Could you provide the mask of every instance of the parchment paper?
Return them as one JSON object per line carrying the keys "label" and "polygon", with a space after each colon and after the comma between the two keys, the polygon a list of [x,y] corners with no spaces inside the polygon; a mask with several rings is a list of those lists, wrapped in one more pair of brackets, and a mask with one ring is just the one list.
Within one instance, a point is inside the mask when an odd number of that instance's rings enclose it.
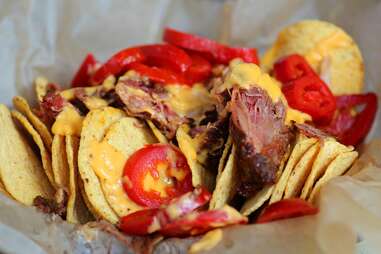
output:
{"label": "parchment paper", "polygon": [[[381,2],[377,0],[287,0],[239,0],[233,1],[209,0],[66,0],[0,0],[0,102],[10,105],[12,96],[20,94],[30,99],[34,97],[32,86],[33,79],[40,74],[48,77],[50,81],[65,85],[70,81],[76,68],[88,52],[93,52],[101,62],[118,50],[133,45],[160,41],[163,26],[168,26],[203,35],[232,44],[257,47],[263,52],[272,42],[281,28],[300,19],[317,18],[329,21],[343,27],[358,42],[366,63],[367,89],[381,93],[381,36]],[[381,253],[381,172],[378,151],[379,145],[373,143],[372,150],[357,167],[360,172],[352,177],[339,177],[323,188],[320,203],[320,212],[318,216],[300,218],[263,225],[252,225],[224,230],[224,240],[210,252],[259,253]],[[127,253],[131,251],[116,239],[96,230],[79,231],[73,226],[54,218],[48,218],[31,208],[24,207],[0,195],[0,252],[11,253],[97,253]],[[186,249],[191,241],[184,242],[174,239],[159,245],[158,251],[168,253]],[[379,112],[374,128],[368,140],[381,136]],[[181,249],[171,248],[176,245],[182,245]]]}

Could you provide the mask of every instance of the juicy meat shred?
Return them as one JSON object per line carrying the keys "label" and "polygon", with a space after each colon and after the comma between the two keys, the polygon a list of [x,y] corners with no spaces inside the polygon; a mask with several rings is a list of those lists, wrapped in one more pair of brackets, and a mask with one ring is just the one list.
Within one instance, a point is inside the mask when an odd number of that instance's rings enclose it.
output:
{"label": "juicy meat shred", "polygon": [[116,85],[116,93],[120,98],[124,105],[124,108],[128,115],[145,119],[149,119],[153,121],[158,128],[163,131],[167,138],[172,139],[175,135],[177,128],[182,124],[188,122],[188,119],[180,116],[173,111],[164,101],[166,95],[165,91],[157,87],[150,87],[140,81],[126,79]]}
{"label": "juicy meat shred", "polygon": [[55,90],[53,91],[49,91],[43,98],[41,102],[40,101],[39,109],[35,110],[35,112],[46,124],[50,125],[55,119],[58,114],[62,111],[64,107],[66,102],[64,98],[56,91]]}
{"label": "juicy meat shred", "polygon": [[233,88],[230,108],[231,114],[231,131],[234,143],[237,150],[237,160],[240,177],[239,193],[244,196],[251,196],[266,185],[275,182],[278,169],[281,161],[293,137],[293,133],[285,124],[286,109],[282,102],[273,103],[267,92],[257,86],[249,89]]}
{"label": "juicy meat shred", "polygon": [[33,205],[39,210],[44,213],[51,214],[56,214],[63,218],[63,220],[66,216],[66,211],[67,207],[66,206],[68,198],[68,196],[66,192],[62,191],[58,191],[59,195],[56,194],[56,198],[54,199],[48,199],[41,196],[37,196],[33,201]]}
{"label": "juicy meat shred", "polygon": [[311,138],[311,137],[316,138],[323,139],[329,137],[330,135],[324,131],[317,128],[311,125],[307,124],[295,124],[296,128],[304,135]]}

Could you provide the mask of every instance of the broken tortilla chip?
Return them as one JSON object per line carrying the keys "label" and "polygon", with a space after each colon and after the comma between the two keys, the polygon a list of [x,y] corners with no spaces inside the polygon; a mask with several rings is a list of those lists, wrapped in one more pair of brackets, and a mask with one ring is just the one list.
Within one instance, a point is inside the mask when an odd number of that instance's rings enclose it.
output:
{"label": "broken tortilla chip", "polygon": [[247,216],[261,207],[270,197],[273,191],[274,187],[274,185],[269,185],[271,186],[266,186],[254,196],[246,200],[240,211],[242,215]]}
{"label": "broken tortilla chip", "polygon": [[38,195],[49,199],[53,198],[54,191],[42,167],[41,163],[26,140],[17,129],[11,117],[11,115],[8,109],[5,105],[0,104],[0,120],[1,124],[0,133],[0,177],[6,191],[16,200],[26,205],[32,205],[34,200]]}
{"label": "broken tortilla chip", "polygon": [[67,189],[69,185],[69,168],[66,150],[65,137],[66,136],[59,135],[55,135],[53,139],[52,148],[52,167],[54,179],[56,186],[58,187]]}
{"label": "broken tortilla chip", "polygon": [[350,151],[352,152],[345,152],[338,155],[328,166],[323,176],[318,180],[314,186],[312,191],[308,198],[309,203],[310,202],[314,202],[316,196],[319,192],[321,187],[326,183],[333,178],[344,174],[351,166],[357,158],[359,154],[355,151]]}
{"label": "broken tortilla chip", "polygon": [[316,138],[308,138],[300,133],[296,140],[295,145],[292,150],[291,154],[288,159],[286,166],[274,188],[273,192],[270,199],[270,203],[273,203],[282,199],[285,189],[291,173],[295,166],[300,160],[307,150],[318,141]]}
{"label": "broken tortilla chip", "polygon": [[169,143],[165,135],[162,134],[160,130],[156,127],[152,121],[148,120],[146,120],[146,121],[152,132],[159,142],[163,144],[167,144]]}
{"label": "broken tortilla chip", "polygon": [[25,129],[31,136],[34,141],[38,147],[40,151],[40,154],[44,171],[53,187],[57,187],[54,180],[53,172],[52,167],[51,156],[48,150],[46,149],[41,137],[38,132],[34,129],[32,125],[25,116],[20,113],[16,111],[12,111],[12,117],[18,121]]}
{"label": "broken tortilla chip", "polygon": [[44,77],[37,77],[35,80],[35,91],[37,98],[38,101],[41,102],[42,102],[43,98],[47,93],[48,91],[48,87],[49,81]]}
{"label": "broken tortilla chip", "polygon": [[223,152],[219,161],[218,168],[217,181],[221,173],[225,167],[227,161],[231,152],[232,146],[232,139],[231,135],[229,135],[227,140],[224,146],[224,148]]}
{"label": "broken tortilla chip", "polygon": [[14,96],[13,101],[14,107],[26,117],[39,134],[41,137],[46,148],[50,153],[51,151],[51,147],[53,138],[48,128],[32,111],[26,99],[23,98],[19,96]]}
{"label": "broken tortilla chip", "polygon": [[303,199],[307,199],[307,198],[311,191],[313,186],[318,179],[323,175],[327,167],[335,157],[344,152],[349,152],[353,150],[353,146],[346,146],[338,142],[332,138],[327,138],[321,141],[321,146],[320,150],[315,159],[310,173],[305,183],[300,196]]}

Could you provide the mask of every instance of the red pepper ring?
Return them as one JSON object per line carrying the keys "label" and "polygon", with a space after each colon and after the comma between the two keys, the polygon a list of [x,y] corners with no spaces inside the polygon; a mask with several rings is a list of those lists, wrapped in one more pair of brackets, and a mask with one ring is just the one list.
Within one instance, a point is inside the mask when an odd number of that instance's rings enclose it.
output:
{"label": "red pepper ring", "polygon": [[299,110],[306,113],[310,114],[316,123],[329,123],[333,117],[334,113],[336,109],[336,103],[335,98],[327,86],[318,76],[314,75],[308,75],[292,81],[286,84],[282,87],[282,91],[286,98],[288,103],[291,107]]}
{"label": "red pepper ring", "polygon": [[185,73],[185,77],[189,84],[193,84],[199,82],[201,82],[209,78],[211,74],[212,70],[212,65],[203,57],[199,54],[191,52],[187,53],[191,56],[192,62],[192,64]]}
{"label": "red pepper ring", "polygon": [[93,54],[89,53],[85,58],[74,76],[73,81],[72,79],[71,86],[74,87],[81,87],[90,86],[90,80],[93,73],[97,64],[98,63]]}
{"label": "red pepper ring", "polygon": [[283,83],[286,83],[297,79],[307,75],[316,75],[314,71],[303,57],[297,54],[293,54],[282,58],[277,61],[274,65],[273,70],[273,74],[277,80],[278,80]]}
{"label": "red pepper ring", "polygon": [[135,63],[128,65],[128,69],[136,71],[138,73],[143,76],[147,77],[151,81],[167,85],[168,84],[185,84],[187,83],[183,77],[179,74],[178,74],[166,69],[157,67],[150,67],[146,65],[139,63]]}
{"label": "red pepper ring", "polygon": [[308,215],[312,215],[318,213],[318,208],[314,207],[309,203],[301,199],[295,198],[290,199],[285,199],[271,204],[264,209],[261,214],[258,218],[256,222],[259,223],[265,223],[277,220],[292,218]]}

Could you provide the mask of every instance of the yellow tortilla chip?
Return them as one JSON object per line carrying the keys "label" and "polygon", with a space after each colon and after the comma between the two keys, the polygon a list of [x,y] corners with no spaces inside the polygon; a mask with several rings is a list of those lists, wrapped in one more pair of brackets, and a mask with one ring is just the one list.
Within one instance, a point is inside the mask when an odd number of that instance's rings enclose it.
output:
{"label": "yellow tortilla chip", "polygon": [[232,143],[232,139],[231,135],[229,135],[227,140],[224,146],[224,148],[223,152],[219,161],[218,170],[217,181],[221,173],[225,167],[228,158],[231,153]]}
{"label": "yellow tortilla chip", "polygon": [[23,98],[19,96],[15,96],[13,99],[13,103],[16,109],[24,115],[25,115],[32,125],[34,127],[41,137],[46,148],[50,153],[51,151],[52,139],[53,139],[51,134],[49,130],[45,124],[33,113],[27,101]]}
{"label": "yellow tortilla chip", "polygon": [[69,168],[66,150],[65,137],[60,135],[55,135],[53,139],[52,148],[52,167],[54,179],[56,186],[61,188],[65,188],[67,189],[69,185]]}
{"label": "yellow tortilla chip", "polygon": [[316,156],[319,151],[320,145],[319,143],[316,143],[310,147],[304,154],[291,172],[288,180],[286,186],[284,193],[284,198],[290,198],[298,196],[300,191],[304,185],[305,181],[310,173],[312,166]]}
{"label": "yellow tortilla chip", "polygon": [[1,124],[0,133],[0,178],[7,192],[16,200],[26,205],[32,205],[35,197],[40,196],[47,198],[52,198],[54,190],[50,184],[47,177],[44,173],[41,163],[24,137],[20,134],[12,120],[11,115],[8,109],[5,105],[0,104],[0,120]]}
{"label": "yellow tortilla chip", "polygon": [[310,173],[305,183],[300,196],[302,199],[306,199],[310,193],[314,184],[324,173],[327,167],[335,157],[342,153],[352,151],[353,147],[349,146],[349,147],[341,144],[332,138],[326,138],[322,143],[321,148],[315,159]]}
{"label": "yellow tortilla chip", "polygon": [[284,56],[297,53],[303,55],[316,72],[326,81],[335,95],[361,93],[364,83],[364,66],[362,56],[358,47],[351,37],[344,31],[340,28],[330,23],[317,20],[303,20],[287,27],[280,32],[276,41],[272,47],[267,51],[262,59],[261,64],[262,68],[266,71],[270,71],[277,60]]}
{"label": "yellow tortilla chip", "polygon": [[308,202],[313,202],[319,192],[321,187],[330,180],[335,177],[339,176],[343,174],[349,169],[356,159],[358,157],[358,153],[356,151],[352,151],[350,152],[345,152],[338,155],[328,166],[324,174],[316,183],[311,193],[308,198]]}
{"label": "yellow tortilla chip", "polygon": [[[103,168],[109,167],[110,170],[101,176],[97,174],[107,201],[116,214],[121,217],[141,209],[141,206],[130,200],[122,185],[122,179],[125,162],[134,152],[148,144],[157,143],[157,139],[152,135],[149,128],[134,118],[129,117],[125,117],[112,124],[106,132],[105,136],[101,144],[97,144],[95,148],[100,150],[107,146],[106,150],[96,152],[92,153],[93,157],[92,164],[93,170],[103,164],[100,160],[114,160],[115,168],[112,168],[105,164]],[[110,157],[106,157],[111,155],[107,150],[111,148],[115,149],[121,156],[120,164],[115,161],[116,156]],[[98,160],[96,154],[100,155]]]}
{"label": "yellow tortilla chip", "polygon": [[83,124],[78,155],[78,167],[80,175],[84,185],[85,197],[87,197],[88,201],[92,208],[91,210],[96,216],[107,220],[114,224],[118,222],[118,217],[108,203],[104,195],[100,182],[91,165],[91,146],[93,142],[101,142],[109,127],[120,119],[126,115],[123,111],[110,107],[106,107],[104,108],[90,111],[85,118]]}
{"label": "yellow tortilla chip", "polygon": [[4,185],[1,180],[0,178],[0,192],[6,195],[7,196],[12,197],[10,195],[6,190]]}
{"label": "yellow tortilla chip", "polygon": [[176,133],[176,137],[180,149],[186,157],[188,164],[192,172],[192,183],[194,187],[200,186],[204,186],[210,191],[214,190],[214,185],[215,177],[212,172],[208,171],[199,163],[198,158],[197,149],[198,151],[198,144],[196,144],[192,138],[188,133],[189,128],[187,125],[183,125],[178,128]]}
{"label": "yellow tortilla chip", "polygon": [[163,144],[168,144],[168,140],[167,139],[154,124],[152,121],[148,120],[146,120],[146,121],[152,132],[159,142]]}
{"label": "yellow tortilla chip", "polygon": [[250,198],[245,202],[240,211],[244,216],[248,216],[249,215],[253,212],[255,211],[263,205],[270,197],[273,191],[274,187],[274,185],[269,185],[271,186],[266,186],[254,196]]}
{"label": "yellow tortilla chip", "polygon": [[[229,203],[234,196],[236,192],[236,186],[238,178],[237,172],[238,168],[236,167],[235,158],[235,147],[233,146],[227,162],[223,170],[219,174],[217,179],[216,186],[213,192],[212,197],[210,201],[209,209],[218,209]],[[224,149],[227,150],[229,149]]]}
{"label": "yellow tortilla chip", "polygon": [[48,86],[49,82],[45,77],[37,77],[35,80],[35,90],[37,98],[38,101],[41,102],[46,94],[48,90]]}
{"label": "yellow tortilla chip", "polygon": [[285,189],[291,173],[295,166],[300,160],[307,150],[318,141],[316,138],[308,138],[300,133],[297,138],[296,143],[289,157],[285,168],[274,188],[274,190],[270,199],[270,203],[273,203],[282,199]]}
{"label": "yellow tortilla chip", "polygon": [[39,134],[33,127],[26,117],[25,117],[20,113],[16,111],[12,111],[12,117],[18,121],[25,129],[31,136],[38,147],[39,149],[43,167],[46,174],[52,186],[56,187],[56,185],[54,179],[52,167],[51,156],[48,150],[46,149],[44,144]]}
{"label": "yellow tortilla chip", "polygon": [[91,220],[92,217],[85,204],[80,193],[78,177],[78,163],[77,165],[79,143],[79,139],[73,136],[65,136],[65,147],[67,156],[67,162],[69,169],[69,183],[68,187],[69,191],[69,195],[68,199],[66,220],[71,223],[79,223],[83,224]]}

